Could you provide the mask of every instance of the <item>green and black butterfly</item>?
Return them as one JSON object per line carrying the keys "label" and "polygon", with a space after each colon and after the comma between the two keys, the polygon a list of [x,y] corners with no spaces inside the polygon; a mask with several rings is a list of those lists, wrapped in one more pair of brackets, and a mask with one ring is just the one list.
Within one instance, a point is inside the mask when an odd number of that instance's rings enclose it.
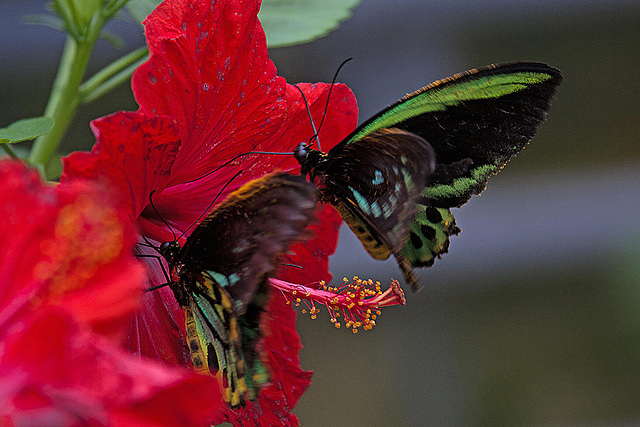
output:
{"label": "green and black butterfly", "polygon": [[562,79],[560,71],[543,63],[517,62],[489,66],[464,72],[436,82],[406,96],[368,120],[327,153],[311,149],[305,142],[296,147],[294,155],[301,165],[301,173],[308,176],[317,186],[320,201],[333,204],[373,258],[386,259],[393,253],[406,279],[416,291],[420,287],[412,268],[431,266],[436,258],[448,251],[449,236],[460,233],[449,208],[459,207],[484,189],[489,176],[496,173],[532,139],[538,126],[545,120],[553,96]]}
{"label": "green and black butterfly", "polygon": [[250,182],[234,192],[199,224],[181,247],[177,240],[163,243],[159,250],[168,262],[171,278],[169,285],[185,314],[188,346],[195,371],[215,376],[222,386],[225,399],[233,409],[257,398],[260,386],[268,382],[268,373],[261,359],[259,348],[261,316],[268,297],[268,278],[274,274],[279,266],[279,258],[292,243],[305,237],[305,229],[314,217],[316,203],[315,190],[303,177],[277,173]]}

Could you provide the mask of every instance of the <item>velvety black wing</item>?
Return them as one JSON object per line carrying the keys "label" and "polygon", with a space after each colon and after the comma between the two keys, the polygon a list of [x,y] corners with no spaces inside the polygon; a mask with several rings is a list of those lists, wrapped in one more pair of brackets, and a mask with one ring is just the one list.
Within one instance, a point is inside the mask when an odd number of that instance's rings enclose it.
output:
{"label": "velvety black wing", "polygon": [[234,192],[199,225],[189,237],[182,251],[180,262],[190,270],[205,271],[222,285],[235,302],[236,314],[244,314],[249,303],[257,297],[256,290],[278,269],[280,256],[294,242],[304,237],[304,230],[312,220],[315,208],[315,189],[303,178],[283,173],[278,173],[252,181]]}
{"label": "velvety black wing", "polygon": [[378,129],[395,127],[420,135],[434,147],[440,164],[453,164],[467,158],[487,158],[492,156],[489,152],[508,154],[519,150],[533,135],[537,126],[546,116],[550,100],[562,78],[559,70],[542,63],[526,62],[496,64],[464,72],[433,83],[404,97],[365,122],[339,144],[329,151],[330,156]]}

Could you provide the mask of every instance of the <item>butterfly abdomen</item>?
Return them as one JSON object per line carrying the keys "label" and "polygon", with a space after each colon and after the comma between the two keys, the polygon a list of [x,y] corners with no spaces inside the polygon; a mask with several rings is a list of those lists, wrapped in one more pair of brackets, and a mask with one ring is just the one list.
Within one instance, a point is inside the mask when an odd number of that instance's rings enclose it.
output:
{"label": "butterfly abdomen", "polygon": [[345,222],[358,238],[367,252],[375,259],[380,260],[385,260],[392,254],[386,243],[384,243],[380,237],[377,238],[373,236],[374,231],[369,231],[366,223],[365,223],[352,213],[345,203],[339,202],[334,205]]}

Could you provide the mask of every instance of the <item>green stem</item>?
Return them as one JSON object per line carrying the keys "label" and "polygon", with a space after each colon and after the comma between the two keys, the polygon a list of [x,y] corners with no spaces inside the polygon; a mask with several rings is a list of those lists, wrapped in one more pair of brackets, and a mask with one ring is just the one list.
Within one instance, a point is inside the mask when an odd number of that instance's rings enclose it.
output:
{"label": "green stem", "polygon": [[90,92],[82,95],[81,98],[81,103],[84,104],[91,102],[99,98],[108,92],[124,83],[129,81],[133,73],[147,58],[145,57],[134,63]]}
{"label": "green stem", "polygon": [[104,24],[104,18],[100,13],[96,13],[92,19],[83,38],[78,40],[68,36],[58,72],[44,115],[54,120],[54,126],[48,134],[38,137],[34,144],[28,160],[32,164],[38,167],[41,171],[45,170],[48,163],[60,144],[75,114],[80,100],[78,91],[88,63],[94,45]]}
{"label": "green stem", "polygon": [[0,145],[2,148],[7,154],[9,156],[14,159],[18,159],[18,157],[8,145],[9,144],[3,143],[5,144],[0,144]]}
{"label": "green stem", "polygon": [[129,53],[98,72],[92,77],[80,86],[79,91],[80,102],[84,104],[91,102],[110,90],[129,79],[134,70],[147,58],[148,48],[144,46]]}
{"label": "green stem", "polygon": [[112,16],[121,8],[126,4],[128,0],[115,0],[108,5],[105,10],[105,16],[106,18],[110,18]]}

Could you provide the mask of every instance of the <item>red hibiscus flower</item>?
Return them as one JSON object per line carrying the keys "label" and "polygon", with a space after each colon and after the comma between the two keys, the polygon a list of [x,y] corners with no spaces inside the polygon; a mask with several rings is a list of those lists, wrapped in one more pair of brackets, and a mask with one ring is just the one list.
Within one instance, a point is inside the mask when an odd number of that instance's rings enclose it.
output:
{"label": "red hibiscus flower", "polygon": [[208,401],[211,396],[218,402],[219,390],[215,382],[189,371],[142,360],[122,350],[121,344],[126,325],[139,307],[145,279],[145,270],[131,253],[136,237],[133,226],[107,190],[99,184],[80,181],[54,187],[41,182],[37,173],[16,162],[0,161],[0,217],[0,234],[2,241],[0,262],[0,425],[207,425],[218,409]]}
{"label": "red hibiscus flower", "polygon": [[[293,156],[274,156],[248,153],[252,151],[292,151],[298,143],[309,140],[313,133],[302,96],[298,90],[276,74],[275,65],[268,59],[265,36],[257,17],[259,1],[201,1],[167,0],[145,20],[146,36],[151,58],[133,74],[132,87],[140,108],[136,113],[119,113],[94,121],[91,126],[98,140],[91,153],[75,153],[65,159],[62,182],[81,178],[107,178],[123,199],[141,234],[155,245],[179,236],[181,242],[206,211],[244,183],[274,170],[299,170]],[[273,293],[263,319],[264,350],[269,363],[270,383],[261,389],[259,399],[236,411],[229,410],[218,420],[247,425],[296,425],[298,421],[291,411],[309,384],[311,373],[300,369],[298,355],[301,345],[295,329],[295,313],[278,291]],[[144,295],[144,309],[138,312],[132,326],[129,345],[133,352],[172,364],[184,365],[191,363],[185,345],[184,316],[170,289],[165,287]],[[292,246],[289,261],[304,268],[283,268],[278,277],[300,283],[330,279],[327,257],[335,251],[340,217],[332,207],[321,207],[314,230],[320,231],[311,240]],[[319,137],[325,149],[334,145],[354,129],[357,119],[357,107],[352,93],[346,86],[338,84],[333,87],[328,111]],[[315,119],[322,117],[330,87],[326,84],[300,84]],[[149,275],[155,285],[167,282],[158,259],[146,258]],[[148,255],[157,253],[139,246]],[[153,206],[148,202],[153,191]]]}

